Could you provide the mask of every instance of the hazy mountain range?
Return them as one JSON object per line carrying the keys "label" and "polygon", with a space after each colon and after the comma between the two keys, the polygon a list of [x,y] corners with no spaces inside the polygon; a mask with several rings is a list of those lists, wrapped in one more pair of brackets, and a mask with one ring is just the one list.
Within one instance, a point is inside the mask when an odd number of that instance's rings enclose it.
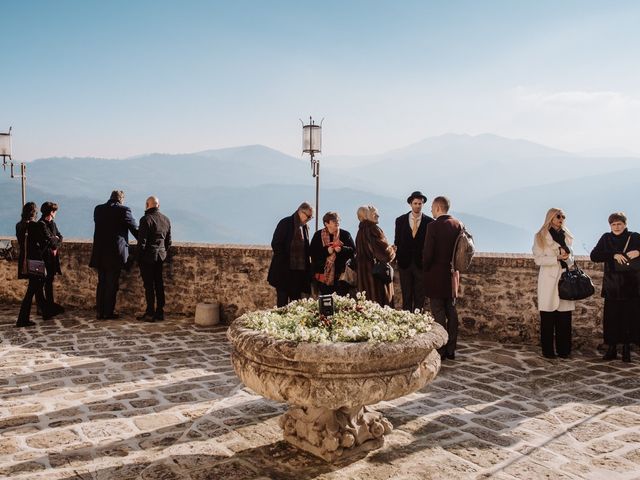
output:
{"label": "hazy mountain range", "polygon": [[[566,210],[568,226],[575,233],[580,254],[589,249],[607,228],[606,218],[611,211],[624,210],[628,213],[632,230],[640,217],[636,191],[640,181],[640,157],[587,156],[565,152],[523,140],[514,140],[487,134],[475,136],[447,134],[379,155],[352,157],[322,156],[320,215],[330,209],[339,211],[343,218],[343,227],[355,234],[357,230],[356,208],[363,203],[374,203],[381,211],[381,226],[392,241],[394,218],[407,211],[406,197],[413,190],[420,189],[430,198],[443,193],[452,199],[454,214],[460,217],[474,235],[481,251],[530,252],[532,236],[540,225],[549,206],[559,206]],[[175,240],[222,243],[268,244],[277,220],[291,213],[302,200],[315,201],[315,184],[311,176],[308,159],[295,158],[263,146],[255,145],[178,155],[152,154],[125,159],[69,158],[47,158],[28,163],[28,199],[39,203],[48,199],[56,201],[62,206],[56,222],[67,237],[91,238],[93,230],[92,212],[95,205],[106,201],[112,189],[123,189],[136,218],[143,214],[144,199],[151,193],[160,196],[162,210],[172,218]],[[19,182],[3,174],[0,178],[0,235],[13,235],[20,208]]]}

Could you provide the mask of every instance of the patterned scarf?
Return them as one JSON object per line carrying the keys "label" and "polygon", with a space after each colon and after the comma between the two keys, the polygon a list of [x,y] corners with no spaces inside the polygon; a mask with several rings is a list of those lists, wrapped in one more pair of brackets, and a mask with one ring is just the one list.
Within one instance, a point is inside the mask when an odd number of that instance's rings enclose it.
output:
{"label": "patterned scarf", "polygon": [[294,213],[294,228],[293,237],[291,241],[290,248],[289,268],[292,270],[299,270],[303,271],[306,269],[305,248],[305,234],[303,232],[307,227],[301,223],[298,212]]}
{"label": "patterned scarf", "polygon": [[[324,271],[324,279],[323,283],[327,285],[333,285],[335,280],[335,262],[337,254],[336,254],[335,249],[332,254],[328,255],[325,262]],[[333,239],[339,239],[340,230],[338,229],[334,235],[330,234],[326,226],[321,232],[321,236],[323,247],[327,247],[333,243]]]}

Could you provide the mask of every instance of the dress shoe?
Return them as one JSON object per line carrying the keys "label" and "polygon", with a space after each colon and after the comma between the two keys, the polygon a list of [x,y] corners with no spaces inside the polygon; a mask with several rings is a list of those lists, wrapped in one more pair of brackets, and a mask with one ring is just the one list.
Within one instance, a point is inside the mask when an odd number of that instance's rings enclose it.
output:
{"label": "dress shoe", "polygon": [[453,353],[448,353],[446,354],[446,358],[450,360],[455,360],[455,353],[451,352]]}
{"label": "dress shoe", "polygon": [[556,355],[552,353],[543,353],[543,357],[549,359],[555,359],[556,357]]}
{"label": "dress shoe", "polygon": [[153,320],[156,321],[163,321],[164,319],[164,312],[162,311],[156,311],[154,315],[153,316]]}
{"label": "dress shoe", "polygon": [[622,361],[627,363],[631,361],[630,348],[630,344],[625,344],[623,345],[622,356]]}
{"label": "dress shoe", "polygon": [[149,321],[154,318],[154,313],[152,312],[146,312],[142,315],[138,316],[136,316],[136,320],[141,321]]}
{"label": "dress shoe", "polygon": [[570,358],[570,354],[558,354],[557,357],[564,359],[568,359]]}
{"label": "dress shoe", "polygon": [[51,310],[54,314],[55,315],[61,314],[65,312],[65,308],[62,305],[55,303],[51,306]]}
{"label": "dress shoe", "polygon": [[115,320],[120,318],[120,314],[118,313],[113,313],[109,315],[106,315],[102,318],[105,320]]}
{"label": "dress shoe", "polygon": [[617,346],[615,345],[609,345],[609,346],[606,352],[602,358],[604,360],[613,360],[617,358]]}
{"label": "dress shoe", "polygon": [[21,328],[34,326],[37,325],[33,322],[29,320],[25,321],[18,321],[15,326],[15,328]]}

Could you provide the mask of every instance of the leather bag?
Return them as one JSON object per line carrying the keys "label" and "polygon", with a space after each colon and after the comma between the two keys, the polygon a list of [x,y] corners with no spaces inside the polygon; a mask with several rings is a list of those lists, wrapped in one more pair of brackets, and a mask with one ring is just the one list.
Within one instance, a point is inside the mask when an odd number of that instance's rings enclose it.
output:
{"label": "leather bag", "polygon": [[[614,260],[613,264],[613,268],[614,272],[640,272],[640,256],[630,260],[627,256],[627,263],[621,264]],[[628,238],[622,253],[626,258],[626,253],[631,236],[630,234]]]}
{"label": "leather bag", "polygon": [[357,273],[354,263],[351,259],[346,262],[344,272],[339,276],[339,281],[344,282],[351,286],[357,286]]}
{"label": "leather bag", "polygon": [[372,270],[372,276],[381,282],[386,285],[392,283],[393,279],[394,273],[393,269],[389,263],[385,262],[381,262],[374,260],[374,264]]}
{"label": "leather bag", "polygon": [[28,259],[28,224],[25,232],[24,245],[24,258],[22,266],[22,273],[32,277],[41,278],[46,278],[46,269],[44,261],[40,260],[36,260]]}
{"label": "leather bag", "polygon": [[561,275],[558,285],[559,298],[566,300],[581,300],[587,298],[595,293],[595,288],[590,277],[575,264],[572,269],[566,268],[564,272]]}

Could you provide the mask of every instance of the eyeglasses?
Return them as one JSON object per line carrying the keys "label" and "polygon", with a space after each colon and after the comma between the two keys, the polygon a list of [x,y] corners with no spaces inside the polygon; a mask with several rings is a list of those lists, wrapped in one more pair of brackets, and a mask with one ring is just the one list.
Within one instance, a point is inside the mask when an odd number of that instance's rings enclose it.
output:
{"label": "eyeglasses", "polygon": [[566,219],[566,216],[563,214],[556,214],[556,218],[559,219],[564,219],[562,220]]}
{"label": "eyeglasses", "polygon": [[313,215],[306,212],[301,212],[306,216],[307,220],[309,220],[313,218]]}

